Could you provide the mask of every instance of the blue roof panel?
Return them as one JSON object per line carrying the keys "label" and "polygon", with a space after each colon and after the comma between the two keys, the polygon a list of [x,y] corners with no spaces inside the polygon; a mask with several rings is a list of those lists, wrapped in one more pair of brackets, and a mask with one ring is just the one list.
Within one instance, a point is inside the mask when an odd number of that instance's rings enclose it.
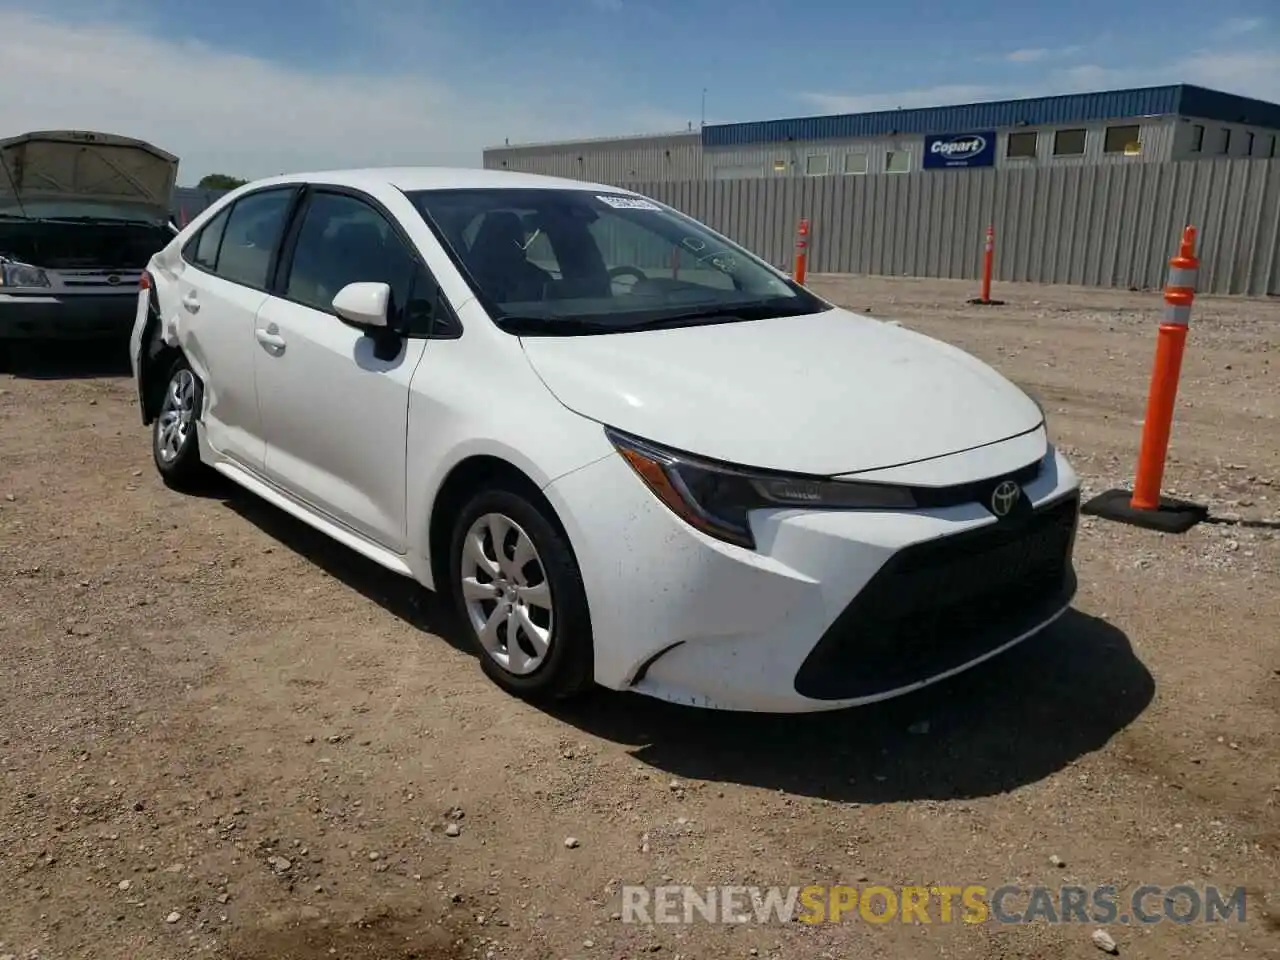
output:
{"label": "blue roof panel", "polygon": [[1280,130],[1280,104],[1255,99],[1190,85],[1183,85],[1181,103],[1179,112],[1183,115],[1225,122],[1232,122]]}
{"label": "blue roof panel", "polygon": [[1186,84],[959,105],[709,125],[701,128],[704,148],[799,140],[841,139],[904,134],[948,133],[1026,125],[1055,125],[1149,116],[1182,114],[1229,122],[1243,122],[1280,129],[1280,106]]}

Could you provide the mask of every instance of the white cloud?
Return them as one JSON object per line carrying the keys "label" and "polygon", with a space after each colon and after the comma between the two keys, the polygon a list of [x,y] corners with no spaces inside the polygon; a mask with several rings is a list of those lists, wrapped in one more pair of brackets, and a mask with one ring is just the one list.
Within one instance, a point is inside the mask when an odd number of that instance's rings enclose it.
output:
{"label": "white cloud", "polygon": [[[1082,45],[1072,45],[1056,48],[1027,48],[1014,50],[994,59],[1010,63],[1021,64],[1038,63],[1050,60],[1060,60],[1076,56],[1087,48]],[[978,58],[989,62],[993,58],[987,57]]]}
{"label": "white cloud", "polygon": [[1185,82],[1280,104],[1280,53],[1272,48],[1253,51],[1226,52],[1209,49],[1197,51],[1170,63],[1149,68],[1111,68],[1095,64],[1080,65],[1050,75],[1045,85],[1057,87],[1057,92],[1065,92]]}
{"label": "white cloud", "polygon": [[1094,63],[1086,63],[1050,70],[1019,83],[993,85],[947,85],[894,92],[850,95],[811,92],[801,93],[798,97],[824,113],[848,113],[912,107],[952,105],[973,102],[1041,96],[1185,82],[1280,104],[1280,53],[1277,44],[1264,44],[1253,50],[1228,51],[1213,49],[1195,51],[1182,58],[1150,67],[1110,67]]}
{"label": "white cloud", "polygon": [[496,143],[639,131],[632,123],[657,118],[655,111],[595,113],[588,104],[569,104],[521,78],[500,96],[450,88],[446,83],[421,75],[376,76],[326,65],[307,71],[188,42],[167,42],[113,23],[78,20],[74,25],[6,8],[0,40],[0,129],[6,136],[37,129],[73,128],[117,133],[144,139],[181,157],[180,183],[193,184],[205,173],[220,172],[251,178],[291,171],[360,165],[429,164],[479,166],[483,147]]}
{"label": "white cloud", "polygon": [[1215,34],[1225,38],[1236,37],[1249,34],[1261,30],[1266,23],[1262,18],[1250,17],[1233,17],[1227,19],[1216,29]]}
{"label": "white cloud", "polygon": [[1031,48],[1011,51],[1004,56],[1005,60],[1016,63],[1027,63],[1040,61],[1046,58],[1050,55],[1051,51],[1046,48]]}
{"label": "white cloud", "polygon": [[1268,101],[1280,103],[1280,52],[1273,46],[1267,50],[1234,54],[1207,52],[1193,54],[1182,62],[1183,75],[1190,82]]}
{"label": "white cloud", "polygon": [[998,99],[1003,94],[998,86],[956,84],[906,90],[897,92],[850,95],[813,92],[802,93],[799,97],[824,113],[831,114],[865,112],[954,104],[994,99]]}

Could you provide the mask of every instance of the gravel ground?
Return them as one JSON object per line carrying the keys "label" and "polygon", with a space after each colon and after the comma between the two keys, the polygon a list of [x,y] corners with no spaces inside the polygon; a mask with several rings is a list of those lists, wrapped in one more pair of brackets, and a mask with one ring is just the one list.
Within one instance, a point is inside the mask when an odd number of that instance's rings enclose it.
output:
{"label": "gravel ground", "polygon": [[[1077,551],[1082,586],[1076,610],[1040,637],[953,682],[875,708],[795,719],[706,714],[603,691],[577,706],[544,713],[503,695],[483,678],[438,602],[241,493],[179,497],[156,479],[127,376],[81,351],[54,365],[30,359],[0,379],[0,959],[55,958],[530,958],[1067,958],[1101,956],[1090,924],[622,924],[621,884],[1160,884],[1246,886],[1245,923],[1109,925],[1121,956],[1149,958],[1280,956],[1280,377],[1280,302],[1203,298],[1196,305],[1166,487],[1210,505],[1215,519],[1178,538],[1085,519]],[[815,277],[813,286],[844,305],[894,319],[964,346],[1038,394],[1091,493],[1130,481],[1160,305],[1159,294],[1002,285],[1005,307],[967,307],[970,285],[936,281]]]}

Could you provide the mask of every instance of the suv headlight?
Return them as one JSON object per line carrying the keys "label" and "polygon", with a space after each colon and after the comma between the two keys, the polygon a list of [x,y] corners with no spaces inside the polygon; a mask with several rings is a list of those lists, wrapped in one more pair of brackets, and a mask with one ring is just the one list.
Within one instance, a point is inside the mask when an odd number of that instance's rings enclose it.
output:
{"label": "suv headlight", "polygon": [[49,279],[45,270],[31,265],[10,261],[0,261],[0,287],[9,288],[46,288],[51,286]]}
{"label": "suv headlight", "polygon": [[908,510],[917,505],[909,487],[798,476],[733,467],[704,460],[605,428],[610,441],[655,496],[686,522],[710,536],[750,549],[756,548],[748,519],[749,511],[770,508],[806,508],[830,510]]}

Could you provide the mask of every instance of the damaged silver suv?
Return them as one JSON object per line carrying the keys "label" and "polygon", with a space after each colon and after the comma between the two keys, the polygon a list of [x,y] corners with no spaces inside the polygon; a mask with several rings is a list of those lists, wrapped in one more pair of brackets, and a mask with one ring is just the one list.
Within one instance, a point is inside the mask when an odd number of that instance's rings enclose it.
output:
{"label": "damaged silver suv", "polygon": [[170,218],[170,205],[179,159],[146,142],[112,134],[81,131],[46,131],[0,140],[0,341],[117,338],[124,343],[131,328],[141,273],[151,256],[171,240],[177,231]]}

